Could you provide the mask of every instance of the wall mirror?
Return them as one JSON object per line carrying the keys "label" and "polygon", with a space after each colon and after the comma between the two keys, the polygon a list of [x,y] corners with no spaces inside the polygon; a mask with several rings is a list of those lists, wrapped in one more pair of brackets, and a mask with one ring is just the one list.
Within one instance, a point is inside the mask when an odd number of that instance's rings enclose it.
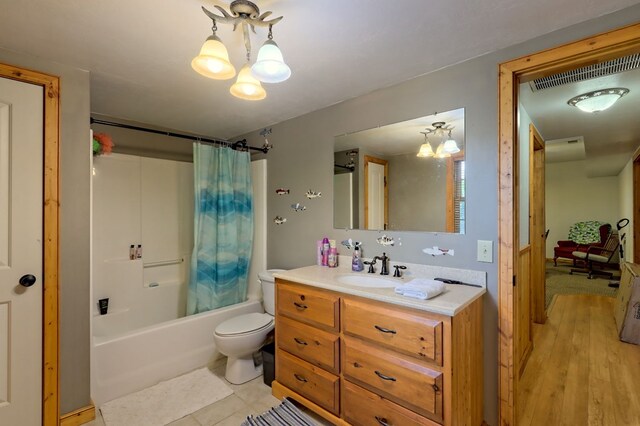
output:
{"label": "wall mirror", "polygon": [[464,108],[450,111],[335,137],[334,146],[334,228],[343,229],[410,231],[464,233],[465,225],[465,153]]}

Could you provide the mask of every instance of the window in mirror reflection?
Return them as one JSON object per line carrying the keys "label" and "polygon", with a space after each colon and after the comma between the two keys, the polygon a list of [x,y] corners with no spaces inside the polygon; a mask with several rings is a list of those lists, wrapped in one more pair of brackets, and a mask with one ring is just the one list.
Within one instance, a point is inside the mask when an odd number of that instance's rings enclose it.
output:
{"label": "window in mirror reflection", "polygon": [[334,227],[342,229],[350,228],[355,229],[439,232],[464,233],[466,194],[465,186],[464,131],[464,108],[348,134],[336,136],[334,146]]}

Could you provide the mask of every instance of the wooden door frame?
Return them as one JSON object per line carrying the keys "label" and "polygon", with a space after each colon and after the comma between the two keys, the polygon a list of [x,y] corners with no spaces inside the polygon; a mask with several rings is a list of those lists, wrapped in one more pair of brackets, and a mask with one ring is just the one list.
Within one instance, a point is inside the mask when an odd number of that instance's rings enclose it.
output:
{"label": "wooden door frame", "polygon": [[388,229],[388,185],[387,181],[388,177],[388,161],[383,159],[367,155],[365,155],[364,158],[364,207],[364,229],[368,231],[368,171],[369,163],[375,163],[384,166],[384,213],[383,211],[384,219],[384,229]]}
{"label": "wooden door frame", "polygon": [[635,263],[640,263],[640,148],[638,148],[633,155],[632,173],[633,185],[633,215],[631,224],[632,228],[631,231],[633,234],[633,259],[629,260]]}
{"label": "wooden door frame", "polygon": [[42,426],[58,425],[59,419],[59,333],[58,322],[59,306],[58,302],[59,234],[59,111],[60,83],[58,77],[5,64],[0,63],[0,77],[11,79],[43,87],[43,166],[43,278],[42,335],[43,353],[42,376]]}
{"label": "wooden door frame", "polygon": [[500,425],[517,425],[517,375],[514,348],[514,283],[517,283],[517,258],[519,245],[517,207],[517,133],[516,118],[518,102],[517,94],[519,83],[560,72],[630,54],[640,52],[640,24],[636,24],[611,31],[499,64],[499,172],[498,181],[499,223],[498,236],[499,242],[498,259],[499,263],[498,290],[499,331],[498,362],[498,413]]}

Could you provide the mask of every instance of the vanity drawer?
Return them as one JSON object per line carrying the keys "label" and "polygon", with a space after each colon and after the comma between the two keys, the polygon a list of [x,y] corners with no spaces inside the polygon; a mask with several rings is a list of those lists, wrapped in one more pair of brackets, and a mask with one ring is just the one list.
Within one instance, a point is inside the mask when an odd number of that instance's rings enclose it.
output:
{"label": "vanity drawer", "polygon": [[277,307],[278,313],[308,324],[332,330],[337,331],[339,323],[339,299],[336,294],[324,291],[313,289],[307,286],[293,284],[281,280],[277,280]]}
{"label": "vanity drawer", "polygon": [[284,317],[280,317],[276,330],[278,347],[302,359],[336,374],[338,374],[339,360],[339,336],[301,323]]}
{"label": "vanity drawer", "polygon": [[362,338],[401,353],[423,360],[434,362],[438,365],[442,365],[442,343],[443,325],[441,320],[428,314],[364,300],[349,298],[342,298],[342,329],[344,333]]}
{"label": "vanity drawer", "polygon": [[339,415],[339,377],[296,357],[282,350],[278,349],[276,353],[276,380],[281,384],[310,400],[335,415]]}
{"label": "vanity drawer", "polygon": [[351,424],[366,426],[379,426],[383,425],[396,426],[400,425],[405,426],[439,426],[438,423],[432,421],[367,390],[346,380],[343,381],[342,396],[343,418]]}
{"label": "vanity drawer", "polygon": [[345,379],[350,380],[402,406],[436,421],[442,421],[443,402],[442,397],[443,377],[442,373],[429,368],[423,363],[387,350],[378,349],[357,339],[344,337],[341,347],[341,370]]}

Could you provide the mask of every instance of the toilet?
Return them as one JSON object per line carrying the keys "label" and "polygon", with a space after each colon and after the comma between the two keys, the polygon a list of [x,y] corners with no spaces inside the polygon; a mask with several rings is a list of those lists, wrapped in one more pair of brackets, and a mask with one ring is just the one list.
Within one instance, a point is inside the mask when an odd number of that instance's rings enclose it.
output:
{"label": "toilet", "polygon": [[240,315],[220,323],[216,328],[214,334],[214,341],[219,352],[227,356],[225,379],[232,384],[242,384],[258,377],[263,373],[263,364],[256,366],[254,362],[253,354],[261,348],[269,332],[274,329],[275,321],[275,286],[273,273],[285,271],[281,269],[272,269],[258,273],[263,293],[263,305],[266,313],[253,313]]}

